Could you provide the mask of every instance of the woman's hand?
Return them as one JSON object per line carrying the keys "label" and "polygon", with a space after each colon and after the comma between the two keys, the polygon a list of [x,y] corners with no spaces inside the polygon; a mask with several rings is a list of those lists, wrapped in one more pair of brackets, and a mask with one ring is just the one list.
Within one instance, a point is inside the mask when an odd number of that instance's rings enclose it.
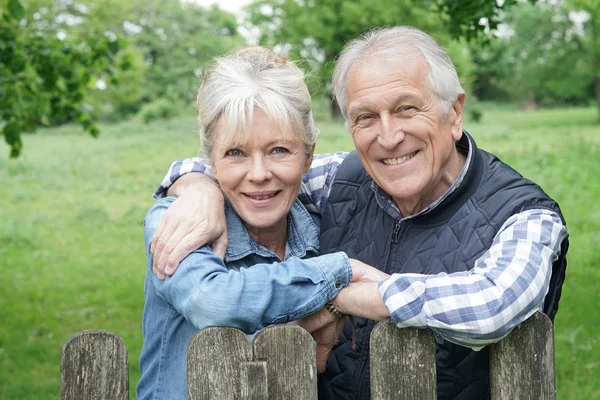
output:
{"label": "woman's hand", "polygon": [[224,197],[219,187],[210,177],[200,174],[186,174],[177,181],[169,191],[169,195],[179,196],[163,215],[152,239],[151,250],[153,257],[153,269],[158,278],[162,279],[174,273],[180,262],[192,252],[206,244],[211,243],[213,252],[223,259],[227,245],[227,231],[224,207]]}
{"label": "woman's hand", "polygon": [[358,260],[354,259],[349,259],[352,269],[352,282],[378,282],[381,280],[389,278],[389,274],[387,274]]}
{"label": "woman's hand", "polygon": [[316,352],[317,372],[324,372],[326,368],[326,363],[329,357],[329,354],[337,342],[343,330],[346,318],[347,316],[337,317],[329,311],[325,309],[321,309],[320,311],[294,322],[293,324],[301,326],[311,334],[317,343]]}

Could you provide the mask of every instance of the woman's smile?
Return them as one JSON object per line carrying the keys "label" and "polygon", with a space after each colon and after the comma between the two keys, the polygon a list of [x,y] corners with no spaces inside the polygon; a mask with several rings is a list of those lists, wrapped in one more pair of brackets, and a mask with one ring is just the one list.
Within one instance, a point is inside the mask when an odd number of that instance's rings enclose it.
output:
{"label": "woman's smile", "polygon": [[277,200],[278,196],[281,192],[281,190],[277,190],[273,191],[266,191],[246,193],[242,193],[246,199],[252,206],[257,207],[267,207]]}

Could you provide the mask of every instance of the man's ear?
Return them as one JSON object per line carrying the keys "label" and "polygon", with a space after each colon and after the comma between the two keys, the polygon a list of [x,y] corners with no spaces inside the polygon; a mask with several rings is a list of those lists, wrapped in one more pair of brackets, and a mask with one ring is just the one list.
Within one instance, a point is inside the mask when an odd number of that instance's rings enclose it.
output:
{"label": "man's ear", "polygon": [[307,152],[307,159],[305,164],[304,173],[306,173],[309,169],[312,163],[315,146],[314,143],[311,147],[309,152]]}
{"label": "man's ear", "polygon": [[452,136],[455,141],[457,141],[462,137],[463,127],[463,122],[464,110],[466,99],[466,95],[463,93],[458,96],[458,98],[453,104],[451,113],[455,114],[454,115],[454,119],[451,126]]}

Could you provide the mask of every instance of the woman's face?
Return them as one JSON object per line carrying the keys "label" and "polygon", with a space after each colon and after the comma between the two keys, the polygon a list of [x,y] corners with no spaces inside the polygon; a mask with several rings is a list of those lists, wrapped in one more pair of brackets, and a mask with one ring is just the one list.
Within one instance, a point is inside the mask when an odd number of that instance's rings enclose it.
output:
{"label": "woman's face", "polygon": [[293,134],[289,132],[282,134],[278,124],[274,122],[262,111],[256,109],[251,129],[244,138],[231,144],[219,139],[230,136],[220,129],[226,129],[224,124],[218,123],[215,132],[216,141],[213,147],[211,158],[212,170],[224,193],[237,213],[250,229],[273,228],[286,221],[287,216],[297,196],[303,175],[308,169],[312,160],[312,154],[307,154],[304,144]]}

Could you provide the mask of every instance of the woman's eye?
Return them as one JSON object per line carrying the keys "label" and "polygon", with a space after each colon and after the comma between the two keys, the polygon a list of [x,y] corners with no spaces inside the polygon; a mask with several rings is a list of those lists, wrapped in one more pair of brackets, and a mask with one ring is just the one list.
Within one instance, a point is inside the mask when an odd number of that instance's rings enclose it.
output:
{"label": "woman's eye", "polygon": [[289,151],[287,148],[279,146],[275,147],[271,150],[272,155],[273,154],[278,154],[289,153]]}
{"label": "woman's eye", "polygon": [[243,153],[240,149],[234,148],[235,149],[231,149],[227,150],[226,155],[227,156],[234,156],[232,157],[242,156],[243,154]]}

